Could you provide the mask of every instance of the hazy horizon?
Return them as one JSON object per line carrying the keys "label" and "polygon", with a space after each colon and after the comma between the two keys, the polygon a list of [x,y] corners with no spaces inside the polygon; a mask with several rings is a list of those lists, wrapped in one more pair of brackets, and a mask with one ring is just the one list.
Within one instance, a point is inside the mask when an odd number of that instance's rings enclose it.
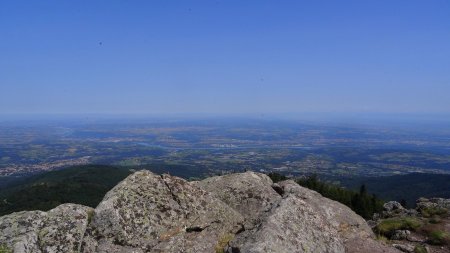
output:
{"label": "hazy horizon", "polygon": [[441,130],[448,132],[450,125],[450,114],[401,114],[389,113],[385,114],[381,113],[274,113],[270,114],[258,113],[228,113],[216,114],[196,113],[142,114],[97,114],[93,113],[79,114],[4,114],[0,113],[0,123],[7,124],[29,125],[38,124],[46,124],[50,123],[59,125],[68,123],[85,124],[100,124],[104,123],[120,125],[121,124],[130,124],[141,123],[148,124],[170,122],[182,122],[195,124],[200,123],[208,124],[214,122],[224,122],[240,124],[247,122],[265,122],[265,124],[296,123],[301,124],[309,124],[319,126],[334,126],[373,127],[412,129],[431,132]]}

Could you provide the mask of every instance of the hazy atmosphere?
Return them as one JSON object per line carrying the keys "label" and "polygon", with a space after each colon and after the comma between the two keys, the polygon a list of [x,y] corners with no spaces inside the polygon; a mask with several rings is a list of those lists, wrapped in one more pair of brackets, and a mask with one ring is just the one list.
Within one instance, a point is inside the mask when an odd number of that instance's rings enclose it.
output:
{"label": "hazy atmosphere", "polygon": [[103,113],[127,114],[132,113],[287,113],[309,112],[450,113],[450,1],[180,1],[89,1],[0,1],[0,114]]}

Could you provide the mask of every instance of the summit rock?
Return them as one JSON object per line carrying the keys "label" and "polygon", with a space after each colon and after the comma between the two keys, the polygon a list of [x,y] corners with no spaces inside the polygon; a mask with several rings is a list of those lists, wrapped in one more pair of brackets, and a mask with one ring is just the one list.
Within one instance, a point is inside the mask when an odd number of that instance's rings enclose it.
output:
{"label": "summit rock", "polygon": [[344,205],[326,198],[289,180],[274,184],[269,177],[261,173],[249,172],[213,177],[200,181],[190,182],[180,178],[168,175],[157,175],[147,171],[139,171],[129,176],[108,192],[101,203],[94,209],[76,204],[63,204],[47,212],[35,211],[18,212],[0,217],[0,246],[17,253],[74,252],[224,252],[232,253],[253,252],[334,252],[400,252],[395,249],[377,241],[366,221]]}

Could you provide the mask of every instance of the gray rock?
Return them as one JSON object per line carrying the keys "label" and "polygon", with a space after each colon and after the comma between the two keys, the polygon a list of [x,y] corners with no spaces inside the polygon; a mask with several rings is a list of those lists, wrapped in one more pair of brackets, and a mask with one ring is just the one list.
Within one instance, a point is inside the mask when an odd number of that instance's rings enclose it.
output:
{"label": "gray rock", "polygon": [[344,252],[344,245],[342,239],[337,236],[337,231],[328,223],[324,221],[324,217],[306,204],[303,200],[294,196],[289,196],[281,201],[275,212],[271,212],[257,228],[253,230],[246,231],[240,234],[231,242],[231,246],[238,249],[242,252],[340,252]]}
{"label": "gray rock", "polygon": [[407,239],[410,234],[411,234],[409,230],[395,230],[390,239],[393,240],[403,240]]}
{"label": "gray rock", "polygon": [[63,204],[47,212],[48,219],[42,229],[39,232],[39,236],[41,247],[44,252],[64,252],[79,251],[84,234],[89,222],[90,216],[93,212],[93,208],[72,204]]}
{"label": "gray rock", "polygon": [[270,210],[274,204],[280,201],[281,197],[272,187],[273,184],[271,179],[267,175],[253,172],[246,172],[244,173],[238,173],[221,176],[211,177],[195,183],[200,187],[206,191],[211,192],[213,195],[221,200],[240,213],[245,219],[245,228],[249,229],[259,222],[262,214]]}
{"label": "gray rock", "polygon": [[38,252],[42,252],[40,248],[39,249],[38,238],[39,230],[44,226],[45,218],[45,213],[40,211],[24,211],[14,213],[4,216],[0,217],[0,245],[6,245],[9,249],[13,249],[14,252],[27,253]]}
{"label": "gray rock", "polygon": [[418,216],[418,211],[414,209],[407,209],[405,213],[406,213],[407,216]]}
{"label": "gray rock", "polygon": [[410,210],[404,208],[399,202],[395,201],[389,201],[383,205],[383,209],[384,209],[380,216],[380,218],[386,218],[402,216],[411,216],[415,214],[415,213],[410,211]]}
{"label": "gray rock", "polygon": [[345,246],[346,253],[402,253],[398,249],[382,243],[382,242],[371,239],[366,239],[354,238],[346,241]]}
{"label": "gray rock", "polygon": [[450,210],[450,199],[438,198],[433,198],[429,199],[425,198],[419,198],[416,202],[416,209],[420,211],[421,210],[428,208],[432,208],[445,209]]}
{"label": "gray rock", "polygon": [[414,245],[406,244],[393,244],[392,246],[398,249],[403,252],[409,253],[413,253],[414,251],[414,247],[415,249]]}
{"label": "gray rock", "polygon": [[432,202],[428,199],[424,198],[421,198],[416,201],[416,208],[419,212],[424,209],[430,208],[434,208],[437,207],[437,204]]}
{"label": "gray rock", "polygon": [[95,247],[113,248],[120,246],[158,252],[212,252],[218,242],[223,236],[237,232],[241,228],[243,221],[242,216],[221,201],[213,197],[208,193],[182,179],[165,175],[159,176],[147,171],[140,171],[131,175],[107,193],[104,199],[95,210],[95,213],[89,234],[90,238],[103,238],[102,243],[97,246],[93,243],[88,243],[84,249],[89,252]]}
{"label": "gray rock", "polygon": [[89,217],[93,209],[85,206],[73,204],[63,204],[47,212],[36,211],[20,212],[0,217],[0,244],[5,244],[16,253],[23,252],[76,252],[80,249],[84,234],[89,221]]}
{"label": "gray rock", "polygon": [[239,234],[230,242],[230,246],[234,249],[229,252],[344,252],[349,251],[348,248],[354,246],[354,241],[369,241],[371,246],[367,252],[383,252],[389,250],[394,253],[396,251],[374,240],[372,231],[364,220],[347,207],[337,202],[328,199],[315,192],[302,187],[290,180],[278,183],[284,190],[284,194],[282,200],[267,213],[263,215],[262,222],[252,230],[247,230]]}
{"label": "gray rock", "polygon": [[390,212],[392,211],[399,210],[403,210],[405,209],[399,202],[395,201],[390,201],[386,203],[383,206],[384,211]]}
{"label": "gray rock", "polygon": [[89,251],[85,249],[84,252],[88,252],[105,253],[117,252],[124,253],[144,253],[143,249],[133,247],[117,245],[107,240],[100,240],[98,243],[97,248],[96,246],[95,251]]}

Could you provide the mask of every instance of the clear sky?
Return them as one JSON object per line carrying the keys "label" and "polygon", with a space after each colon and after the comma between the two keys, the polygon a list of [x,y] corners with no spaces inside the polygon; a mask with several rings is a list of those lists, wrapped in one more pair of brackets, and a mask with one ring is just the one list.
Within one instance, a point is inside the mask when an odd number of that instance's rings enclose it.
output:
{"label": "clear sky", "polygon": [[227,1],[121,1],[1,0],[0,5],[0,114],[27,113],[231,113],[362,112],[393,113],[450,113],[450,0],[301,1]]}

